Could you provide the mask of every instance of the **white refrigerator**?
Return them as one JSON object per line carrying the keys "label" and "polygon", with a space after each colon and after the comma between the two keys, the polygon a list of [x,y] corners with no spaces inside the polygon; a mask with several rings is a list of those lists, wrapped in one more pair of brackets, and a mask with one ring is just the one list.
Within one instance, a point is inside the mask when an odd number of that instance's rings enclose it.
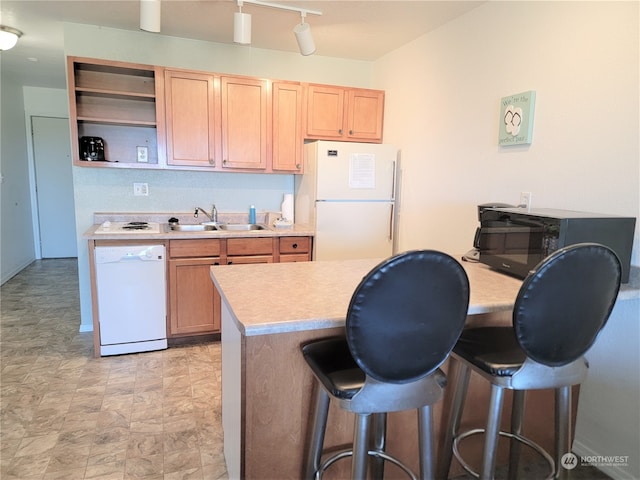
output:
{"label": "white refrigerator", "polygon": [[322,141],[316,141],[304,145],[305,173],[295,177],[295,222],[314,225],[313,260],[321,260],[376,258],[388,258],[394,251],[396,179],[398,152],[394,145]]}

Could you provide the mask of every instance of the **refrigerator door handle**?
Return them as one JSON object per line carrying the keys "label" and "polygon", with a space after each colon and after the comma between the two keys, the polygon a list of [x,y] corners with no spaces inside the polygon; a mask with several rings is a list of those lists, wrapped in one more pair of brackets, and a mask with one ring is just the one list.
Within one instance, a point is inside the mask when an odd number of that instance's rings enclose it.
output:
{"label": "refrigerator door handle", "polygon": [[393,168],[392,175],[391,198],[393,200],[395,200],[395,196],[396,192],[395,193],[396,186],[396,182],[397,168],[396,161],[395,159],[392,163],[392,170]]}
{"label": "refrigerator door handle", "polygon": [[394,205],[395,204],[391,203],[390,208],[389,229],[389,241],[393,241],[394,220]]}

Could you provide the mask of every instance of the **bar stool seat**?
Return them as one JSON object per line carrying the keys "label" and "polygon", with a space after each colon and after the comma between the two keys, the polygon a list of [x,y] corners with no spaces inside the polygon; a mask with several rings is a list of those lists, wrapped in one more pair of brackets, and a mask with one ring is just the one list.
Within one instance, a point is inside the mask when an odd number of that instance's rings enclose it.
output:
{"label": "bar stool seat", "polygon": [[[341,458],[352,457],[351,477],[358,480],[365,479],[370,462],[374,478],[383,478],[384,460],[395,464],[412,478],[417,478],[408,466],[385,452],[387,412],[417,409],[420,459],[420,478],[430,480],[434,476],[432,420],[431,405],[441,399],[446,381],[444,373],[439,369],[459,337],[467,315],[469,296],[469,284],[465,271],[455,259],[443,253],[430,250],[416,250],[391,257],[377,266],[363,278],[353,294],[346,317],[345,336],[314,341],[303,346],[302,352],[316,380],[316,390],[305,475],[307,479],[320,478],[325,469]],[[329,404],[333,399],[340,408],[356,414],[353,446],[327,455],[322,459]]]}
{"label": "bar stool seat", "polygon": [[[525,444],[539,452],[550,465],[549,479],[564,475],[567,470],[560,468],[562,456],[571,452],[571,386],[580,384],[587,376],[588,364],[584,356],[609,318],[618,294],[621,278],[620,262],[614,252],[605,246],[594,244],[578,244],[561,249],[545,259],[525,278],[515,301],[512,327],[480,327],[463,331],[451,355],[453,371],[456,378],[453,400],[447,420],[441,460],[438,469],[438,478],[447,479],[452,456],[456,457],[465,470],[477,478],[492,479],[494,474],[499,436],[510,437],[509,478],[517,478],[520,444]],[[556,403],[555,426],[555,459],[540,446],[523,435],[522,428],[526,391],[533,389],[554,389]],[[486,427],[459,433],[459,429],[471,370],[491,383],[491,394]],[[466,438],[481,433],[485,436],[481,472],[475,472],[460,454],[459,443]],[[510,432],[501,432],[499,427],[505,388],[514,390]]]}

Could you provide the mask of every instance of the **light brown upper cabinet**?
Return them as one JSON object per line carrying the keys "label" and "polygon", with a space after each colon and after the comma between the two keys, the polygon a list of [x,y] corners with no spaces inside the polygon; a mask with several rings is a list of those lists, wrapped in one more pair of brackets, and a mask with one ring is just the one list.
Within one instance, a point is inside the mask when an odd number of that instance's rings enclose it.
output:
{"label": "light brown upper cabinet", "polygon": [[274,82],[272,86],[272,168],[273,172],[303,173],[303,90],[300,84],[285,82]]}
{"label": "light brown upper cabinet", "polygon": [[219,133],[220,124],[217,92],[219,80],[213,75],[195,72],[171,70],[165,70],[165,101],[167,165],[215,168],[221,164]]}
{"label": "light brown upper cabinet", "polygon": [[382,143],[384,106],[384,91],[350,88],[310,84],[307,88],[307,111],[306,138],[377,143]]}
{"label": "light brown upper cabinet", "polygon": [[[72,139],[73,163],[79,166],[139,168],[158,168],[159,159],[162,155],[164,144],[163,129],[157,128],[163,118],[161,106],[157,109],[157,99],[163,99],[162,68],[146,65],[72,57],[68,57],[67,61],[71,135]],[[104,158],[100,161],[84,159],[81,152],[82,137],[101,137],[104,145]]]}
{"label": "light brown upper cabinet", "polygon": [[[287,174],[304,173],[303,146],[305,139],[317,139],[382,143],[384,91],[258,78],[77,57],[68,57],[67,61],[73,158],[74,165],[88,167],[146,168]],[[104,142],[104,161],[82,159],[80,146],[82,137],[100,137]]]}
{"label": "light brown upper cabinet", "polygon": [[221,76],[221,115],[222,137],[222,166],[224,170],[230,169],[249,170],[266,170],[268,162],[268,133],[270,129],[270,119],[268,113],[268,96],[269,81],[261,79]]}

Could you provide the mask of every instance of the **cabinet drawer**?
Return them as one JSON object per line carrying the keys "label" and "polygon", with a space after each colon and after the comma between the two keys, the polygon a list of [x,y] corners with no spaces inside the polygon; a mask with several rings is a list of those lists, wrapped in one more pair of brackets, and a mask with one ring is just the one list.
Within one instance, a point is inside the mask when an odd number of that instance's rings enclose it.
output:
{"label": "cabinet drawer", "polygon": [[227,239],[227,256],[238,255],[273,255],[273,239],[266,237],[264,238],[231,238]]}
{"label": "cabinet drawer", "polygon": [[311,261],[310,256],[307,252],[302,254],[292,254],[280,255],[279,259],[280,263],[302,262]]}
{"label": "cabinet drawer", "polygon": [[298,253],[308,253],[310,250],[310,237],[280,237],[280,244],[279,251],[281,254]]}
{"label": "cabinet drawer", "polygon": [[251,255],[249,256],[229,256],[227,260],[227,265],[238,264],[252,264],[273,263],[273,255]]}
{"label": "cabinet drawer", "polygon": [[221,239],[186,239],[182,240],[169,240],[169,258],[204,257],[220,256],[221,252]]}

